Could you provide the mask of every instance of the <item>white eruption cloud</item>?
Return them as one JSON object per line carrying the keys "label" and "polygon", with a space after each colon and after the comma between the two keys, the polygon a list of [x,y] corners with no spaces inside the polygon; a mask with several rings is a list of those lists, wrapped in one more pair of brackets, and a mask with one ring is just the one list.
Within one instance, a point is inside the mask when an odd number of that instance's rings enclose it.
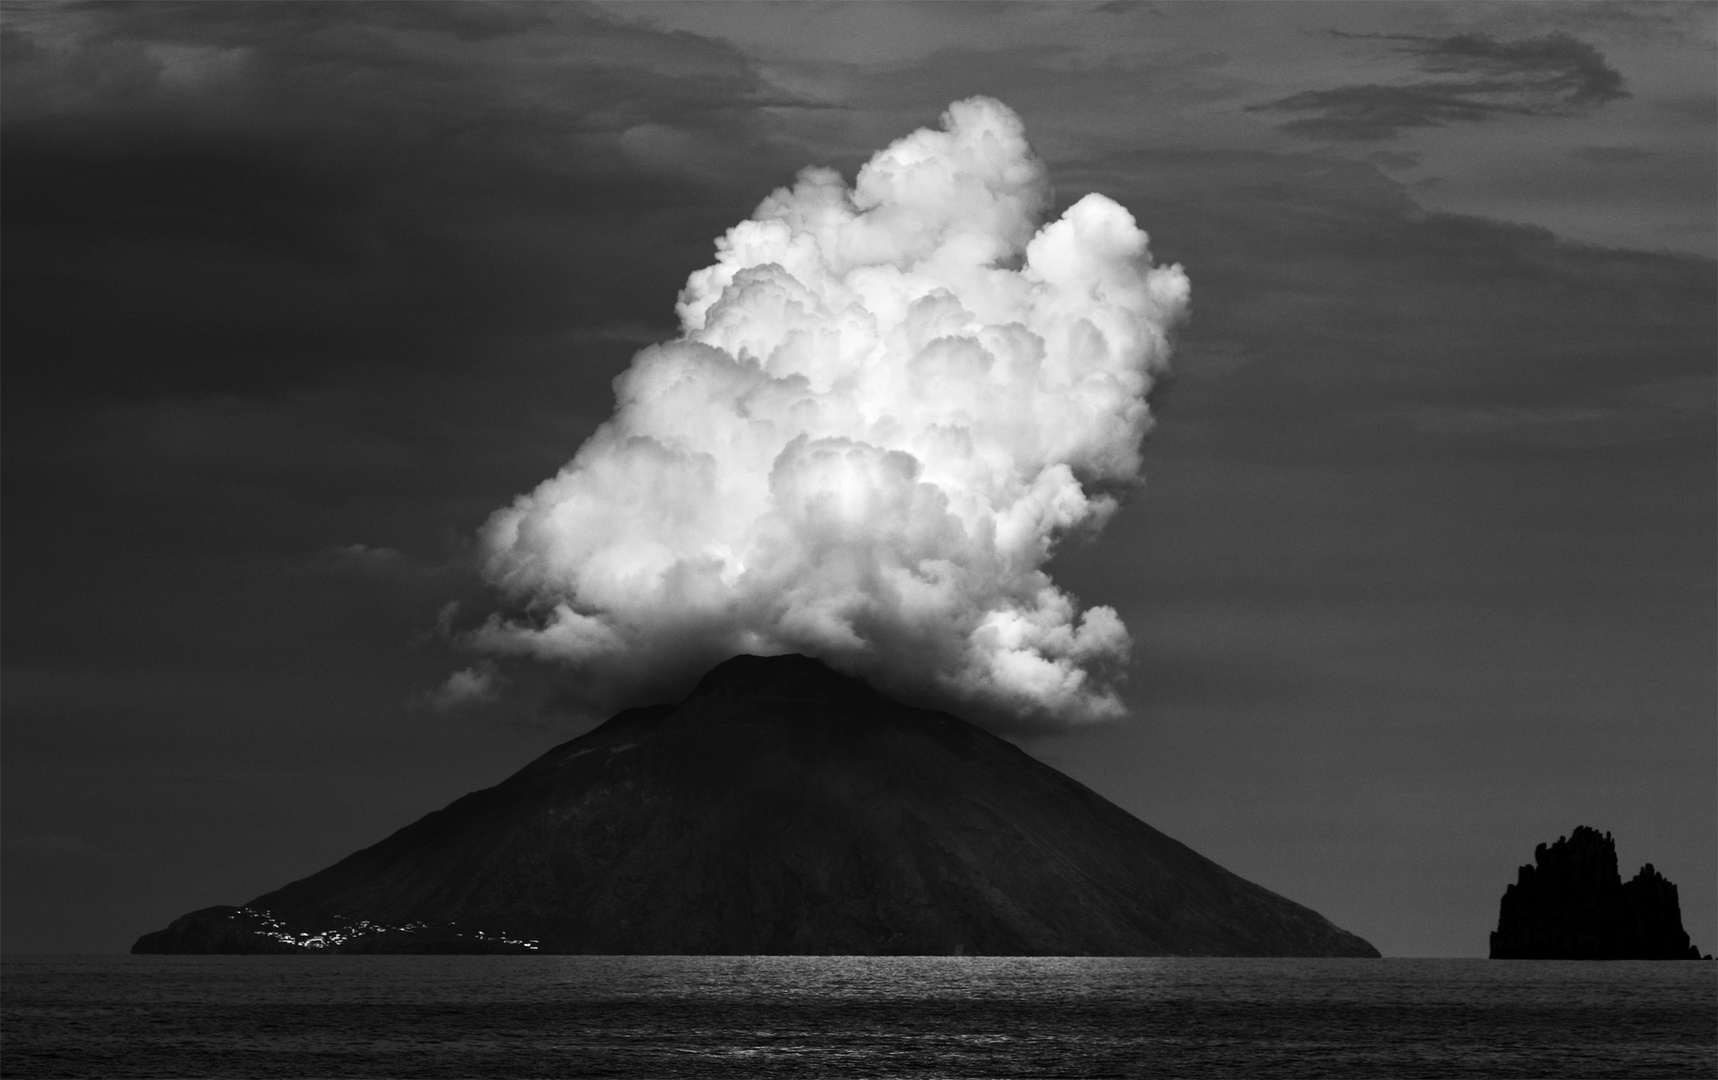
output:
{"label": "white eruption cloud", "polygon": [[568,662],[601,681],[743,653],[805,652],[892,690],[917,693],[1016,724],[1063,725],[1112,718],[1123,711],[1115,690],[1132,644],[1112,607],[1083,608],[1042,570],[1062,537],[1099,527],[1117,509],[1113,491],[1138,477],[1141,441],[1152,424],[1146,397],[1170,354],[1169,332],[1188,306],[1189,285],[1180,267],[1152,268],[1145,234],[1121,205],[1092,193],[1039,229],[1049,196],[1045,169],[1028,148],[1019,117],[994,99],[955,102],[937,130],[920,129],[872,157],[850,190],[835,171],[808,168],[717,241],[717,262],[692,274],[679,298],[680,338],[642,350],[615,383],[617,409],[558,474],[491,517],[481,535],[485,576],[524,607],[520,619],[491,618],[470,639],[481,650]]}

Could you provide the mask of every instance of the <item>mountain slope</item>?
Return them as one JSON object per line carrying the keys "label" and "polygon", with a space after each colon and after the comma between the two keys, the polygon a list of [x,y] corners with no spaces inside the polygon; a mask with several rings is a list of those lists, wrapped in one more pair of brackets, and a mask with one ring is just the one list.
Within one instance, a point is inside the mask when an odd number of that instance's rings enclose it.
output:
{"label": "mountain slope", "polygon": [[1377,956],[1371,946],[1308,909],[1235,876],[1006,742],[948,714],[904,706],[805,657],[746,657],[720,664],[682,704],[625,711],[586,735],[553,749],[498,786],[475,792],[324,870],[237,908],[207,908],[139,940],[133,951],[540,951],[578,953],[1196,955]]}

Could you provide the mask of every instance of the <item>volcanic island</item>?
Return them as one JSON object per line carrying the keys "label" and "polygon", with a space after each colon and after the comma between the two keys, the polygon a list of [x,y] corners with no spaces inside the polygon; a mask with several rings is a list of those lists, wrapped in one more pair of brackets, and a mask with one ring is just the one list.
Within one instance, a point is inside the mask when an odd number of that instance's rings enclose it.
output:
{"label": "volcanic island", "polygon": [[240,905],[196,910],[135,942],[133,953],[429,953],[1244,956],[1378,957],[1377,949],[1311,910],[1233,874],[1004,740],[951,714],[902,704],[805,656],[738,656],[716,666],[681,703],[631,709],[541,756],[498,785],[472,793],[319,872]]}

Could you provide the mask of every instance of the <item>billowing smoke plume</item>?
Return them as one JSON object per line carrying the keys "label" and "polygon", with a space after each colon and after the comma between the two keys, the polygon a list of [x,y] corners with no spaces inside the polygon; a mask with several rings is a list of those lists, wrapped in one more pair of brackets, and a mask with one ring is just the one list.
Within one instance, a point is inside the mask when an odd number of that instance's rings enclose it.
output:
{"label": "billowing smoke plume", "polygon": [[1141,441],[1151,424],[1146,397],[1169,354],[1168,332],[1187,307],[1189,283],[1179,267],[1151,268],[1146,236],[1123,207],[1094,193],[1039,230],[1049,188],[1016,115],[997,101],[977,97],[950,105],[939,130],[919,130],[871,158],[850,190],[833,170],[808,169],[717,242],[717,263],[692,274],[677,303],[682,336],[640,352],[615,384],[617,409],[558,474],[492,517],[481,533],[485,575],[528,612],[518,620],[490,619],[471,639],[478,648],[568,662],[594,680],[592,693],[652,670],[705,665],[736,653],[806,652],[883,686],[1015,724],[1060,725],[1118,716],[1123,710],[1112,685],[1127,661],[1131,639],[1112,607],[1082,608],[1041,570],[1062,536],[1099,527],[1117,507],[1111,490],[1138,476]]}

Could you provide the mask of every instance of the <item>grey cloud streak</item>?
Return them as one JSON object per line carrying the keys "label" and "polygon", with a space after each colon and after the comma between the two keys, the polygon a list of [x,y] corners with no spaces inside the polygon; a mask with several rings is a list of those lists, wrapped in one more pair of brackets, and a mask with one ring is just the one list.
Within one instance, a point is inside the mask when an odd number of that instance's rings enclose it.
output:
{"label": "grey cloud streak", "polygon": [[[799,160],[781,161],[768,110],[791,103],[740,55],[714,41],[640,29],[581,7],[496,10],[456,5],[342,7],[198,5],[28,10],[6,21],[4,66],[6,289],[11,302],[4,343],[12,388],[92,382],[111,393],[270,390],[355,363],[449,366],[487,337],[651,321],[713,235]],[[621,216],[650,207],[649,221],[618,228]],[[664,167],[698,157],[704,168]]]}
{"label": "grey cloud streak", "polygon": [[1253,111],[1307,114],[1280,125],[1284,131],[1307,138],[1347,141],[1380,141],[1414,128],[1483,121],[1501,115],[1556,116],[1582,112],[1627,95],[1621,75],[1596,48],[1564,32],[1507,42],[1478,32],[1439,37],[1412,35],[1358,35],[1331,31],[1333,37],[1402,42],[1391,51],[1414,60],[1419,73],[1431,76],[1392,84],[1367,83],[1306,91],[1248,108]]}

